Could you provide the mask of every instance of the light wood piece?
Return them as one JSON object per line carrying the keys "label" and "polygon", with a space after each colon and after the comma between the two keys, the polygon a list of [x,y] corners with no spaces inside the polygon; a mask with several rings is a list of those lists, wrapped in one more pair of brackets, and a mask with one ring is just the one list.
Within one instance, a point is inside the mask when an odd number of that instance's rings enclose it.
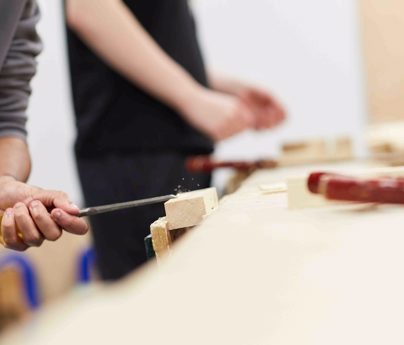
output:
{"label": "light wood piece", "polygon": [[367,140],[368,146],[371,152],[376,154],[391,153],[399,153],[404,154],[404,138],[403,134],[404,130],[404,120],[399,122],[387,123],[383,124],[373,125],[368,128],[367,133]]}
{"label": "light wood piece", "polygon": [[347,137],[341,137],[331,140],[317,139],[319,140],[310,140],[286,144],[283,145],[281,155],[279,159],[279,166],[285,167],[299,165],[327,162],[347,161],[353,159],[353,147],[352,140]]}
{"label": "light wood piece", "polygon": [[196,226],[201,223],[204,218],[218,208],[218,196],[215,188],[207,188],[209,189],[200,190],[192,192],[180,194],[177,198],[171,200],[165,203],[165,208],[167,224],[169,230],[179,229]]}
{"label": "light wood piece", "polygon": [[404,99],[403,95],[404,83],[404,46],[402,43],[402,34],[404,31],[404,2],[400,0],[359,0],[362,29],[365,63],[368,99],[369,102],[368,107],[370,114],[370,122],[375,123],[404,119]]}
{"label": "light wood piece", "polygon": [[[250,177],[237,192],[221,201],[220,208],[204,221],[198,230],[191,232],[158,270],[152,265],[122,283],[110,287],[92,297],[78,296],[38,315],[36,321],[0,340],[1,345],[66,345],[88,343],[101,345],[142,343],[149,344],[204,345],[208,344],[257,345],[271,344],[284,345],[364,344],[368,345],[403,344],[402,317],[404,306],[404,277],[402,273],[404,233],[403,229],[404,217],[403,207],[387,205],[371,209],[361,205],[345,205],[294,211],[288,211],[286,193],[264,194],[258,185],[284,180],[301,172],[300,167],[272,172],[258,172]],[[318,167],[315,169],[334,169],[331,167]]]}
{"label": "light wood piece", "polygon": [[151,231],[153,247],[156,255],[157,260],[160,260],[161,258],[169,253],[172,242],[171,236],[168,227],[168,223],[166,218],[160,218],[152,224],[150,229]]}
{"label": "light wood piece", "polygon": [[284,182],[280,182],[276,183],[264,184],[259,185],[259,188],[263,193],[268,194],[283,193],[287,192],[287,184]]}

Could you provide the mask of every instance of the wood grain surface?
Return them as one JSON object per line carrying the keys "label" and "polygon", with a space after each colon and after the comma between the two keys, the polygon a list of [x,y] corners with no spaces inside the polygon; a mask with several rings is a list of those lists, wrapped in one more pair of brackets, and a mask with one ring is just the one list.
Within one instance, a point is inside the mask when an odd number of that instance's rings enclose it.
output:
{"label": "wood grain surface", "polygon": [[[315,170],[337,168],[330,166],[307,167],[254,173],[244,184],[238,192],[223,199],[218,210],[185,238],[158,268],[151,266],[118,285],[110,287],[92,297],[66,301],[60,305],[39,315],[35,323],[19,329],[0,340],[2,345],[30,344],[35,345],[94,343],[101,344],[210,344],[255,345],[274,344],[280,345],[369,344],[403,344],[402,324],[404,305],[404,277],[402,270],[404,259],[404,208],[395,206],[372,207],[348,204],[303,210],[288,210],[286,193],[269,194],[262,191],[260,185],[279,183],[294,175],[305,174]],[[353,163],[344,169],[364,169],[365,165]]]}

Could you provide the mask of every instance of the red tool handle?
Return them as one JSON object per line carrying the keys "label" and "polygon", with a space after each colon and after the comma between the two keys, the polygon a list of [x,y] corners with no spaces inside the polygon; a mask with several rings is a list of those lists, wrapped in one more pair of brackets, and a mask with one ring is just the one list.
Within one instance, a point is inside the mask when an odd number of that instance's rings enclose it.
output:
{"label": "red tool handle", "polygon": [[310,175],[308,182],[308,187],[311,192],[323,195],[326,198],[331,200],[373,203],[400,204],[404,204],[404,179],[387,177],[367,179],[358,178],[330,173],[321,173],[317,172]]}
{"label": "red tool handle", "polygon": [[243,171],[247,171],[262,168],[273,168],[277,166],[276,161],[272,160],[261,160],[249,162],[247,161],[217,161],[213,160],[208,156],[200,156],[189,158],[186,162],[186,167],[188,171],[193,172],[211,172],[217,169],[224,168],[229,168]]}

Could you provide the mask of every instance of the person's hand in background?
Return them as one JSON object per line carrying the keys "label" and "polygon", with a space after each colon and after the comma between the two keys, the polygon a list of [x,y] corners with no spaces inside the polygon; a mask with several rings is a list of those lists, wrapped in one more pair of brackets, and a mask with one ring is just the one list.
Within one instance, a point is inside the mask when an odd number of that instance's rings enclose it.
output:
{"label": "person's hand in background", "polygon": [[1,226],[1,232],[4,244],[7,248],[20,251],[23,251],[30,247],[37,247],[41,245],[44,240],[55,241],[61,236],[63,230],[79,235],[85,234],[88,230],[88,225],[84,220],[76,217],[79,211],[78,207],[72,204],[65,193],[57,191],[46,190],[28,185],[22,182],[17,181],[12,177],[4,176],[0,178],[0,209],[4,211]]}
{"label": "person's hand in background", "polygon": [[254,128],[258,130],[271,129],[277,127],[285,121],[286,117],[286,111],[277,99],[274,98],[270,93],[263,89],[238,80],[212,73],[210,76],[211,87],[215,90],[235,96],[246,105],[254,117]]}
{"label": "person's hand in background", "polygon": [[224,140],[243,131],[254,127],[255,123],[255,119],[253,111],[241,100],[238,97],[223,93],[214,91],[201,87],[197,87],[191,95],[180,108],[180,112],[189,123],[196,128],[207,135],[215,141]]}
{"label": "person's hand in background", "polygon": [[281,106],[267,93],[239,82],[221,79],[213,83],[213,90],[205,88],[197,82],[185,68],[181,66],[166,53],[143,27],[136,17],[123,1],[77,0],[67,0],[66,5],[66,14],[69,27],[77,33],[86,44],[90,47],[112,68],[149,94],[177,111],[190,124],[216,141],[222,140],[251,128],[261,129],[274,127],[284,120],[285,115]]}

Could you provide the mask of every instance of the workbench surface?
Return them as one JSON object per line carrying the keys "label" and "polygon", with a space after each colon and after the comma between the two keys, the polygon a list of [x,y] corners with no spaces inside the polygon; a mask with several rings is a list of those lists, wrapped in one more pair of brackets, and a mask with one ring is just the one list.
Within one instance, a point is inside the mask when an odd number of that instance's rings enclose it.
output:
{"label": "workbench surface", "polygon": [[[238,192],[223,199],[218,210],[178,245],[170,256],[159,268],[152,265],[117,286],[106,288],[94,297],[67,301],[39,315],[34,322],[0,340],[1,344],[59,345],[70,344],[165,344],[186,345],[229,344],[233,345],[294,344],[326,345],[337,344],[404,344],[402,321],[404,312],[404,277],[402,273],[404,260],[404,208],[395,206],[343,205],[292,211],[288,210],[286,193],[269,194],[262,191],[261,185],[281,181],[286,177],[317,169],[317,167],[306,167],[257,172],[247,180]],[[362,165],[354,163],[355,169]]]}

